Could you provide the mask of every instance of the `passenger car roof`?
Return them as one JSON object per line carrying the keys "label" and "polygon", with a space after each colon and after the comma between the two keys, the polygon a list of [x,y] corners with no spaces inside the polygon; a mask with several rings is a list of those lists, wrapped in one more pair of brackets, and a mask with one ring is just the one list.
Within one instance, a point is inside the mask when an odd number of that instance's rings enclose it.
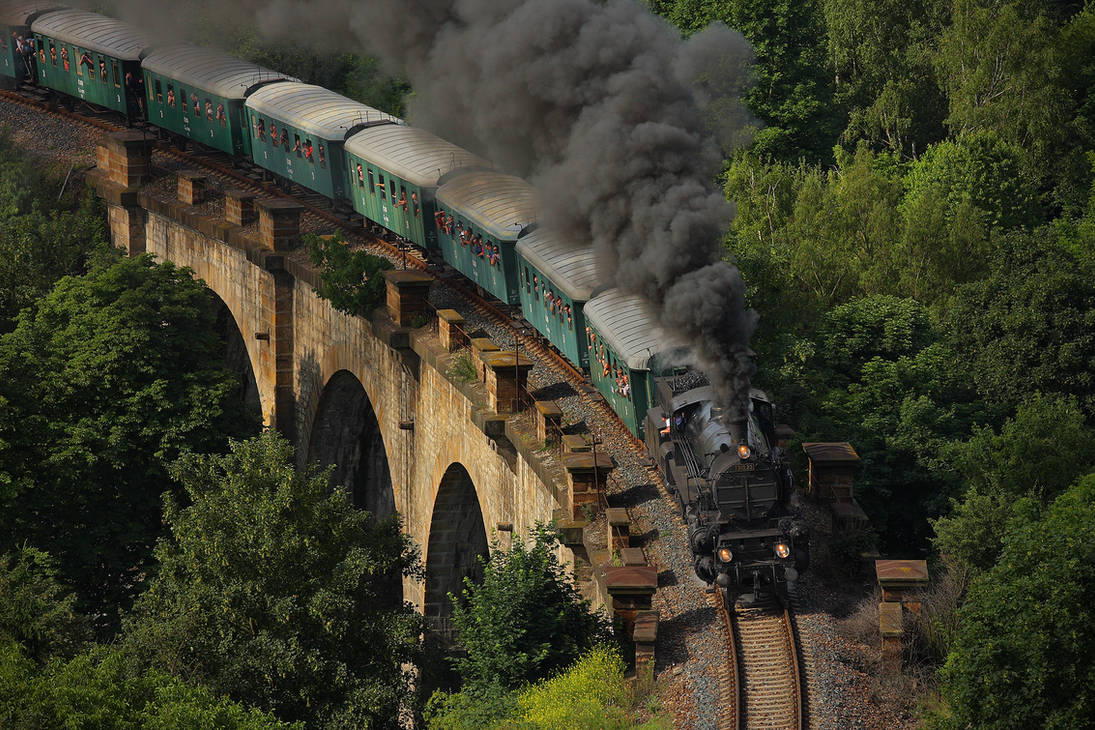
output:
{"label": "passenger car roof", "polygon": [[573,244],[547,228],[540,227],[518,240],[516,248],[517,252],[546,276],[554,285],[575,302],[587,301],[601,282],[595,255],[591,247]]}
{"label": "passenger car roof", "polygon": [[444,175],[458,169],[468,167],[491,168],[490,163],[466,150],[419,128],[402,125],[383,125],[368,128],[356,133],[346,141],[346,150],[421,188],[435,188]]}
{"label": "passenger car roof", "polygon": [[154,47],[144,58],[142,67],[151,72],[176,80],[180,83],[230,99],[243,99],[258,85],[281,80],[298,81],[279,72],[250,63],[223,52],[186,44]]}
{"label": "passenger car roof", "polygon": [[374,108],[352,100],[319,86],[295,82],[281,82],[261,87],[246,99],[246,106],[262,114],[282,121],[304,131],[328,140],[344,140],[363,125],[398,123],[399,119]]}
{"label": "passenger car roof", "polygon": [[495,238],[507,241],[516,241],[524,229],[534,222],[536,217],[535,192],[531,185],[521,178],[493,171],[471,171],[459,175],[439,187],[437,193],[437,199],[442,208],[456,211]]}
{"label": "passenger car roof", "polygon": [[0,3],[0,25],[9,26],[26,26],[30,17],[36,15],[41,15],[52,10],[64,9],[63,6],[42,0],[7,0]]}
{"label": "passenger car roof", "polygon": [[120,20],[83,10],[67,9],[48,13],[35,20],[32,25],[33,32],[123,60],[139,61],[142,53],[152,45],[151,40],[135,27]]}
{"label": "passenger car roof", "polygon": [[586,319],[629,368],[635,370],[648,370],[651,358],[661,349],[662,331],[646,304],[639,296],[622,294],[618,289],[613,288],[597,294],[584,305]]}

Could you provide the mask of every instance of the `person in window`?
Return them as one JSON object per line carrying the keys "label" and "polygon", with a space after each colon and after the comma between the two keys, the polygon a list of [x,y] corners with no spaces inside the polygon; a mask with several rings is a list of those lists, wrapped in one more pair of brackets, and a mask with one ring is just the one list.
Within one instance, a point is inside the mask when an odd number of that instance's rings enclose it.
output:
{"label": "person in window", "polygon": [[301,138],[300,138],[299,134],[294,134],[294,142],[292,150],[298,158],[301,158],[303,155]]}
{"label": "person in window", "polygon": [[68,47],[66,46],[62,46],[61,57],[63,68],[66,72],[70,71],[70,65]]}
{"label": "person in window", "polygon": [[278,129],[275,122],[272,119],[270,126],[270,140],[272,144],[276,146],[278,143]]}
{"label": "person in window", "polygon": [[167,92],[167,103],[169,107],[175,107],[175,93],[172,87],[169,84]]}
{"label": "person in window", "polygon": [[287,128],[283,127],[281,131],[281,136],[280,141],[283,148],[285,152],[289,152],[290,149],[289,144],[289,138]]}
{"label": "person in window", "polygon": [[360,163],[357,163],[356,166],[357,175],[359,187],[365,187],[365,181],[363,167]]}
{"label": "person in window", "polygon": [[313,147],[311,139],[306,139],[303,147],[305,159],[314,165]]}
{"label": "person in window", "polygon": [[95,67],[94,62],[90,54],[85,50],[81,55],[78,65],[80,67],[86,66],[88,70],[90,79],[95,77]]}
{"label": "person in window", "polygon": [[454,217],[451,213],[446,216],[445,230],[447,235],[451,236],[453,232],[454,221]]}
{"label": "person in window", "polygon": [[227,122],[225,109],[223,104],[218,104],[216,111],[216,118],[222,127],[227,127]]}
{"label": "person in window", "polygon": [[57,54],[55,44],[54,46],[51,42],[50,47],[50,57],[52,65],[57,66]]}
{"label": "person in window", "polygon": [[260,141],[265,141],[266,137],[266,133],[264,121],[260,117],[256,122],[256,136]]}
{"label": "person in window", "polygon": [[325,168],[326,166],[325,147],[321,142],[318,146],[318,155],[319,161],[321,168]]}
{"label": "person in window", "polygon": [[205,111],[206,117],[208,121],[214,121],[215,118],[213,104],[212,106],[211,100],[207,99],[205,101]]}
{"label": "person in window", "polygon": [[413,209],[413,213],[415,217],[421,217],[421,211],[418,197],[416,192],[412,192],[411,197],[411,201]]}
{"label": "person in window", "polygon": [[404,190],[400,190],[400,196],[396,204],[399,207],[403,209],[404,213],[406,213],[408,208],[408,201]]}
{"label": "person in window", "polygon": [[445,228],[445,213],[442,209],[435,210],[435,226],[439,232],[444,232]]}
{"label": "person in window", "polygon": [[106,82],[107,78],[107,68],[105,60],[100,58],[99,63],[99,70],[100,76],[104,83]]}
{"label": "person in window", "polygon": [[192,107],[192,111],[194,116],[201,116],[201,111],[200,102],[196,94],[192,93],[190,97]]}
{"label": "person in window", "polygon": [[44,65],[46,62],[46,51],[44,46],[39,48],[39,59],[40,63]]}

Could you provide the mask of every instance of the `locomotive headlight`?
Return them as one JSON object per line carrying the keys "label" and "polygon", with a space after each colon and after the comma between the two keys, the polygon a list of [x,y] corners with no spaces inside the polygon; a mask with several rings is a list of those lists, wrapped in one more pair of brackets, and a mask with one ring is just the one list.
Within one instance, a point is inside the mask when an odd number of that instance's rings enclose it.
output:
{"label": "locomotive headlight", "polygon": [[775,546],[775,551],[778,557],[782,559],[788,558],[790,554],[790,548],[788,544],[781,542]]}
{"label": "locomotive headlight", "polygon": [[720,560],[724,563],[729,563],[732,561],[733,555],[731,550],[725,547],[718,550],[718,556]]}
{"label": "locomotive headlight", "polygon": [[750,458],[751,454],[751,450],[747,444],[741,444],[737,447],[737,451],[740,458],[744,460]]}

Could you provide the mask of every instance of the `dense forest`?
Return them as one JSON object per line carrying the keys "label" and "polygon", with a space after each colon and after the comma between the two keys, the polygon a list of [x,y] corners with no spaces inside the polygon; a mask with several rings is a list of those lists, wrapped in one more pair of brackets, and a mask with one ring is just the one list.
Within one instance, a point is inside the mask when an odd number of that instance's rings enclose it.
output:
{"label": "dense forest", "polygon": [[1095,655],[1091,608],[1095,556],[1085,537],[1095,525],[1095,149],[1095,7],[1081,1],[1009,2],[1001,0],[652,0],[651,6],[688,34],[719,20],[745,34],[756,54],[755,78],[746,98],[759,124],[751,145],[728,156],[722,184],[737,213],[726,238],[727,255],[741,268],[762,323],[754,340],[760,385],[772,393],[802,440],[848,440],[863,458],[855,488],[885,555],[931,558],[936,582],[958,593],[961,609],[929,614],[925,631],[942,677],[942,701],[927,712],[932,722],[945,727],[1090,727],[1090,671]]}

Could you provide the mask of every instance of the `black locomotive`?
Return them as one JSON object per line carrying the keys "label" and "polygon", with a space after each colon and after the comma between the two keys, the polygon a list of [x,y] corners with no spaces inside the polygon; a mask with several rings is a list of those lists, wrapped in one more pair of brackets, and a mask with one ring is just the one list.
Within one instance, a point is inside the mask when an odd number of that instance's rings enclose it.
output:
{"label": "black locomotive", "polygon": [[728,596],[749,601],[774,593],[784,595],[808,564],[808,536],[804,524],[795,516],[793,478],[786,456],[776,442],[772,402],[760,391],[750,391],[749,413],[733,417],[715,404],[715,393],[704,375],[692,369],[655,377],[655,405],[648,411],[645,431],[647,451],[662,472],[671,491],[675,493],[686,521],[696,574],[708,584],[717,584]]}

